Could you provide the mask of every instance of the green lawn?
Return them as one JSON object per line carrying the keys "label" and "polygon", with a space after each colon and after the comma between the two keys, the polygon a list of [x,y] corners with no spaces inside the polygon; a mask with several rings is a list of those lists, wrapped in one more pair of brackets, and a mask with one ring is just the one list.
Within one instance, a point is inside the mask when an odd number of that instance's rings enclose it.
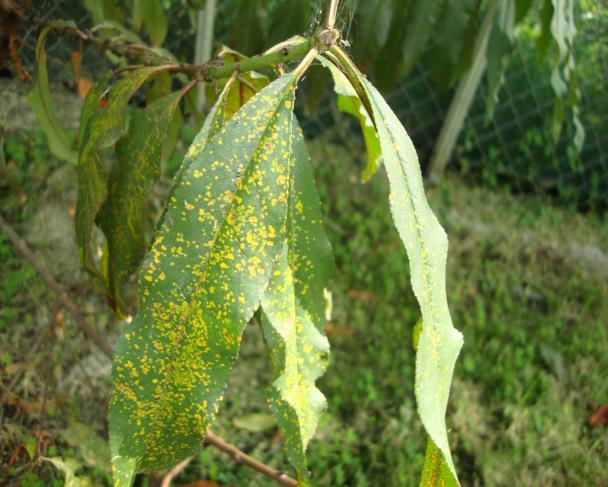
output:
{"label": "green lawn", "polygon": [[[577,214],[536,197],[515,196],[495,190],[472,188],[451,176],[430,192],[431,203],[449,233],[448,294],[454,323],[465,335],[465,344],[457,366],[448,415],[452,448],[463,485],[516,486],[608,486],[608,436],[606,427],[589,428],[588,419],[595,408],[608,401],[608,284],[588,270],[589,262],[572,259],[572,248],[596,248],[608,253],[608,223],[597,216]],[[329,139],[312,143],[313,159],[327,217],[326,227],[336,253],[336,272],[330,283],[334,308],[329,331],[333,350],[330,368],[319,384],[330,406],[310,447],[309,459],[315,485],[381,486],[412,486],[418,483],[426,440],[416,415],[413,391],[414,361],[411,330],[419,315],[410,287],[406,256],[390,220],[384,176],[378,173],[369,184],[360,184],[358,175],[363,149],[356,144],[346,148]],[[81,456],[57,433],[71,419],[89,424],[105,435],[104,417],[108,391],[107,368],[89,364],[95,356],[66,320],[64,337],[45,348],[45,359],[54,361],[53,374],[35,364],[15,393],[30,401],[39,396],[46,380],[56,409],[44,420],[52,438],[46,455]],[[279,468],[288,469],[277,430],[248,415],[267,412],[263,391],[271,377],[260,329],[254,323],[246,329],[242,353],[215,431],[251,454]],[[2,382],[11,381],[6,365],[24,360],[42,311],[54,310],[54,301],[47,296],[34,275],[5,242],[0,239],[0,342],[4,363]],[[25,235],[43,206],[52,203],[69,207],[74,195],[53,185],[73,183],[73,176],[53,177],[24,158],[19,164],[27,177],[33,169],[44,174],[28,182],[30,199],[22,211],[6,188],[2,189],[2,207]],[[210,479],[229,485],[269,485],[266,479],[238,466],[217,450],[204,450],[179,480]],[[19,443],[26,444],[38,429],[39,415],[18,413],[15,405],[4,405],[0,441],[3,465]],[[30,486],[47,484],[59,476],[49,465],[34,465],[21,453],[4,474],[16,482],[26,476]],[[101,301],[83,280],[70,284],[81,304],[98,316],[97,322],[114,340],[122,325],[108,320]],[[90,382],[85,387],[72,384],[81,376]],[[107,479],[98,469],[93,475],[99,483]]]}

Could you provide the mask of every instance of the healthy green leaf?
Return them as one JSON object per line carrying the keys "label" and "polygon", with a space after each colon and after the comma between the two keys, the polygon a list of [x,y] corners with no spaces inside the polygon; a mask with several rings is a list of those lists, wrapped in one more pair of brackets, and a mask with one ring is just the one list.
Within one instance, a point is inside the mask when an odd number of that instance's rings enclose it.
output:
{"label": "healthy green leaf", "polygon": [[257,433],[263,432],[275,428],[276,424],[275,419],[270,414],[262,413],[255,413],[235,418],[233,421],[234,426],[238,428]]}
{"label": "healthy green leaf", "polygon": [[492,118],[498,95],[498,92],[503,81],[503,75],[508,56],[512,51],[512,46],[514,33],[516,9],[515,0],[500,0],[497,8],[493,26],[488,41],[486,58],[487,62],[486,68],[488,84],[488,93],[486,99],[486,121]]}
{"label": "healthy green leaf", "polygon": [[585,136],[584,129],[579,117],[578,100],[580,96],[576,88],[574,72],[575,67],[574,54],[574,42],[576,31],[574,12],[574,0],[552,0],[553,10],[550,27],[552,35],[558,48],[558,57],[551,76],[551,84],[557,97],[555,105],[552,130],[555,142],[559,139],[564,118],[566,103],[572,108],[572,120],[575,128],[574,145],[580,151],[584,142]]}
{"label": "healthy green leaf", "polygon": [[362,175],[362,180],[367,181],[372,177],[380,166],[382,161],[381,155],[380,144],[372,119],[359,97],[344,74],[330,62],[322,56],[318,56],[321,64],[330,70],[334,81],[334,89],[338,97],[338,106],[341,111],[355,116],[359,121],[363,135],[367,153],[367,163]]}
{"label": "healthy green leaf", "polygon": [[181,170],[157,236],[141,273],[140,308],[136,318],[123,335],[117,347],[113,367],[114,391],[110,406],[110,442],[116,485],[129,485],[135,471],[162,469],[174,465],[197,449],[217,412],[232,368],[237,358],[242,332],[259,303],[285,239],[290,166],[294,87],[297,77],[293,72],[276,80],[256,95],[220,129],[199,154],[198,146],[189,152],[191,160]]}
{"label": "healthy green leaf", "polygon": [[476,5],[475,0],[449,0],[444,2],[443,11],[437,22],[433,39],[434,46],[428,60],[431,79],[440,88],[445,90],[453,83],[456,78],[457,71],[462,71],[461,65],[470,66],[470,56],[466,57],[465,53],[470,49],[471,22],[477,29],[476,15],[475,17]]}
{"label": "healthy green leaf", "polygon": [[92,487],[92,482],[88,477],[82,476],[76,476],[76,471],[80,469],[82,466],[78,461],[73,458],[68,458],[64,459],[59,457],[53,457],[51,458],[46,458],[46,460],[53,464],[58,469],[64,473],[65,479],[64,487]]}
{"label": "healthy green leaf", "polygon": [[120,294],[120,286],[139,266],[144,256],[147,245],[144,233],[144,221],[148,193],[152,183],[158,180],[160,176],[161,152],[167,138],[170,125],[182,97],[190,87],[187,87],[157,100],[136,114],[131,121],[129,131],[116,145],[117,162],[110,172],[108,182],[108,194],[104,204],[97,215],[96,222],[105,234],[108,252],[108,266],[107,270],[109,297],[115,309],[122,309]]}
{"label": "healthy green leaf", "polygon": [[287,238],[278,263],[274,270],[261,304],[263,312],[261,324],[273,366],[274,378],[268,394],[271,409],[283,434],[285,450],[298,475],[299,485],[308,485],[308,471],[305,453],[307,446],[315,431],[320,416],[326,406],[325,398],[315,385],[315,380],[324,373],[328,365],[329,343],[324,333],[324,313],[325,303],[323,291],[333,267],[331,247],[323,229],[320,203],[301,130],[295,125],[293,132],[293,159],[295,164],[291,175],[289,210],[287,221]]}
{"label": "healthy green leaf", "polygon": [[96,432],[86,425],[80,423],[74,422],[69,424],[68,428],[60,432],[63,439],[71,446],[77,449],[80,455],[87,465],[98,468],[103,471],[110,472],[111,468],[109,446],[106,440],[99,436]]}
{"label": "healthy green leaf", "polygon": [[[139,69],[131,72],[114,84],[103,98],[103,103],[98,102],[94,111],[89,118],[89,122],[82,137],[78,166],[78,177],[79,181],[75,223],[76,227],[76,236],[82,261],[86,269],[95,276],[100,275],[95,267],[90,246],[90,240],[94,220],[107,195],[108,171],[103,159],[102,150],[112,146],[123,134],[126,107],[130,98],[149,77],[163,70],[159,67],[148,67]],[[85,107],[89,110],[91,105],[85,103]],[[93,99],[97,92],[91,95]]]}
{"label": "healthy green leaf", "polygon": [[[403,41],[406,31],[404,28],[404,20],[406,17],[409,3],[402,0],[393,0],[393,16],[387,40],[381,50],[375,54],[375,58],[371,60],[375,76],[379,87],[384,91],[390,91],[402,77],[403,73],[402,53],[403,47]],[[373,62],[379,59],[384,59],[399,60],[395,62]]]}
{"label": "healthy green leaf", "polygon": [[168,23],[161,4],[160,0],[145,0],[144,5],[144,11],[143,22],[145,29],[148,33],[153,46],[161,46],[166,37],[168,29]]}
{"label": "healthy green leaf", "polygon": [[421,309],[423,318],[423,326],[420,334],[416,359],[416,385],[415,390],[419,414],[426,430],[445,457],[446,463],[456,479],[456,474],[450,452],[445,421],[445,414],[455,362],[463,342],[462,335],[453,327],[448,307],[446,293],[446,280],[447,236],[429,206],[425,196],[417,154],[411,141],[401,123],[377,90],[367,80],[362,79],[370,100],[382,150],[384,164],[390,183],[390,202],[393,219],[408,254],[412,287]]}
{"label": "healthy green leaf", "polygon": [[107,21],[114,21],[119,23],[122,22],[124,15],[116,0],[84,0],[84,4],[91,14],[93,18],[93,23],[98,24]]}
{"label": "healthy green leaf", "polygon": [[71,163],[76,163],[77,156],[70,146],[67,136],[60,123],[56,115],[48,83],[47,60],[46,52],[44,46],[45,40],[50,30],[50,27],[45,27],[39,36],[36,48],[36,67],[32,89],[27,98],[29,102],[36,114],[37,119],[41,126],[47,138],[50,151],[59,158]]}
{"label": "healthy green leaf", "polygon": [[258,10],[260,6],[260,0],[239,0],[234,23],[235,27],[232,34],[233,45],[242,52],[248,55],[252,55],[261,51],[264,45],[264,35],[260,26],[261,20],[258,14]]}
{"label": "healthy green leaf", "polygon": [[412,12],[411,19],[405,27],[405,35],[402,46],[402,61],[405,74],[409,73],[423,52],[433,32],[433,28],[437,21],[441,10],[442,0],[414,0],[409,12]]}
{"label": "healthy green leaf", "polygon": [[373,59],[376,54],[385,44],[388,37],[393,16],[393,3],[385,0],[368,0],[360,2],[355,26],[356,30],[356,39],[360,41],[354,44],[356,59],[366,62]]}
{"label": "healthy green leaf", "polygon": [[291,0],[280,0],[271,2],[273,5],[273,10],[267,12],[267,17],[272,20],[266,31],[268,45],[273,45],[283,41],[293,35],[305,32],[309,25],[310,19],[313,12],[313,6],[311,0],[299,0],[295,2]]}

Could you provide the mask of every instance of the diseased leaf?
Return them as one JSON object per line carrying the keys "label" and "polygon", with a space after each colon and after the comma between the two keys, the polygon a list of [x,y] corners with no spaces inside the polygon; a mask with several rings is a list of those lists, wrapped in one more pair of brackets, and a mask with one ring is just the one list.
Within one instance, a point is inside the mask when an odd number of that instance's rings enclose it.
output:
{"label": "diseased leaf", "polygon": [[457,487],[459,484],[455,479],[441,452],[434,443],[431,438],[428,438],[424,465],[421,478],[420,487]]}
{"label": "diseased leaf", "polygon": [[380,166],[382,161],[381,155],[380,144],[372,119],[357,94],[344,74],[330,62],[322,56],[318,56],[321,64],[330,70],[334,81],[334,89],[338,97],[338,106],[341,111],[355,116],[359,121],[363,135],[367,153],[367,163],[362,175],[362,180],[367,181],[372,177]]}
{"label": "diseased leaf", "polygon": [[258,305],[285,238],[291,152],[288,142],[291,138],[295,76],[293,72],[276,80],[255,96],[221,128],[200,153],[201,141],[191,150],[176,182],[160,229],[141,272],[140,307],[137,317],[121,337],[116,350],[113,369],[114,389],[109,411],[111,451],[117,485],[128,485],[135,471],[163,469],[174,465],[197,449],[219,408],[230,372],[237,358],[242,332]]}
{"label": "diseased leaf", "polygon": [[46,52],[44,46],[45,40],[50,30],[50,27],[45,27],[39,36],[36,48],[36,66],[32,88],[27,98],[34,111],[39,122],[47,138],[50,150],[53,154],[61,159],[71,163],[76,163],[77,159],[77,155],[70,146],[67,136],[60,123],[56,115],[48,83],[47,60]]}
{"label": "diseased leaf", "polygon": [[[94,220],[107,195],[108,171],[102,155],[103,150],[115,144],[124,132],[124,120],[126,107],[130,98],[148,78],[164,69],[159,67],[149,67],[133,71],[114,84],[103,98],[104,103],[98,102],[95,109],[89,118],[89,122],[82,136],[78,166],[78,196],[75,221],[76,227],[76,236],[82,262],[87,270],[94,276],[99,276],[99,272],[95,269],[90,246],[90,239]],[[98,92],[92,95],[91,104],[85,103],[85,108],[89,110]]]}
{"label": "diseased leaf", "polygon": [[294,165],[290,185],[289,213],[287,220],[287,238],[277,265],[274,270],[261,304],[263,312],[261,324],[273,366],[273,381],[268,394],[271,409],[283,434],[285,450],[298,475],[299,485],[309,485],[307,464],[305,454],[309,441],[313,436],[320,416],[326,406],[325,398],[315,385],[315,380],[324,373],[328,365],[329,343],[324,333],[325,312],[325,301],[323,291],[333,267],[331,247],[323,229],[320,203],[301,129],[295,125],[293,132],[292,152]]}
{"label": "diseased leaf", "polygon": [[108,182],[108,192],[106,200],[99,212],[96,220],[106,237],[108,252],[108,287],[110,299],[115,308],[122,309],[120,294],[120,287],[124,282],[139,266],[144,256],[147,245],[144,233],[144,220],[149,189],[153,182],[160,178],[161,153],[168,135],[168,131],[181,98],[190,87],[180,90],[157,100],[136,114],[131,121],[128,133],[118,141],[116,148],[117,162],[110,172]]}
{"label": "diseased leaf", "polygon": [[412,287],[422,312],[423,324],[419,339],[416,357],[416,370],[415,391],[419,414],[426,431],[445,457],[446,463],[456,479],[456,474],[450,452],[445,421],[445,414],[455,362],[463,342],[462,335],[453,327],[448,307],[446,293],[446,263],[448,242],[445,232],[437,220],[426,200],[417,154],[411,141],[399,120],[379,93],[367,80],[362,79],[370,100],[382,150],[384,164],[390,183],[390,203],[394,222],[408,254]]}
{"label": "diseased leaf", "polygon": [[82,149],[82,145],[91,116],[93,115],[103,95],[108,80],[106,75],[102,75],[100,78],[86,94],[81,110],[79,128],[78,143],[79,153]]}
{"label": "diseased leaf", "polygon": [[[458,484],[445,461],[443,454],[434,443],[432,439],[428,436],[425,458],[420,485],[422,487],[448,487],[457,486]],[[423,327],[423,321],[421,317],[416,323],[413,330],[413,334],[412,338],[414,351],[418,351],[419,338]]]}

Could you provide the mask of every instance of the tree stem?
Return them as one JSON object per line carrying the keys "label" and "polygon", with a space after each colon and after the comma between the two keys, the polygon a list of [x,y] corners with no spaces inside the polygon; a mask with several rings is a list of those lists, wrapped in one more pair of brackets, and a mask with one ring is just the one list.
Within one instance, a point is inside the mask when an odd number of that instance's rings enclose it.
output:
{"label": "tree stem", "polygon": [[125,43],[95,36],[89,31],[79,29],[64,22],[43,22],[39,24],[47,26],[57,34],[73,37],[87,43],[112,52],[117,55],[128,58],[146,65],[170,65],[169,71],[173,72],[182,73],[192,78],[207,81],[228,77],[235,71],[240,73],[274,67],[274,66],[303,58],[308,52],[312,45],[310,40],[302,38],[289,42],[282,43],[280,49],[270,49],[266,53],[248,58],[238,62],[226,64],[220,59],[212,60],[199,65],[184,63],[175,63],[173,59],[161,56],[147,46],[143,45]]}

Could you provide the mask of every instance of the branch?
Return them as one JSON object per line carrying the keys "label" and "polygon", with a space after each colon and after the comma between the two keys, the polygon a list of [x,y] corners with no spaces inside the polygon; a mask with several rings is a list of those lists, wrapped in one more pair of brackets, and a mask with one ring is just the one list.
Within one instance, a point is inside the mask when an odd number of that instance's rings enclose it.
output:
{"label": "branch", "polygon": [[45,284],[47,288],[53,292],[63,307],[67,309],[78,327],[105,355],[111,359],[112,355],[112,349],[107,341],[93,328],[87,323],[84,317],[77,307],[68,297],[59,284],[32,252],[24,241],[20,238],[9,224],[0,216],[0,228],[6,235],[8,239],[14,247],[32,266],[37,272]]}
{"label": "branch", "polygon": [[[58,300],[68,311],[78,326],[89,339],[108,357],[112,359],[112,349],[108,342],[92,328],[88,324],[79,310],[62,289],[60,285],[31,251],[25,241],[21,239],[0,214],[0,228],[14,247],[32,266],[37,272],[47,287],[56,295]],[[205,437],[205,444],[212,445],[228,454],[240,464],[245,465],[270,478],[282,486],[297,487],[297,482],[285,474],[273,468],[254,459],[221,438],[208,431]],[[170,471],[176,476],[187,464],[186,460]]]}
{"label": "branch", "polygon": [[274,480],[277,484],[290,487],[297,487],[298,483],[284,473],[274,469],[273,468],[254,459],[232,445],[226,442],[221,438],[208,431],[205,437],[205,444],[212,445],[231,456],[235,461],[243,465],[245,465]]}
{"label": "branch", "polygon": [[260,55],[254,56],[234,63],[224,64],[223,59],[216,59],[197,65],[186,63],[175,63],[173,59],[161,55],[144,44],[128,44],[119,40],[97,37],[89,30],[82,30],[67,22],[53,21],[49,22],[39,21],[40,26],[47,27],[57,34],[75,38],[84,42],[145,65],[169,65],[168,71],[184,74],[195,79],[206,81],[229,77],[233,72],[245,72],[274,67],[274,66],[303,58],[311,48],[312,44],[310,40],[302,38],[290,42],[282,43],[280,49],[271,49]]}
{"label": "branch", "polygon": [[163,478],[161,482],[160,487],[170,487],[171,483],[189,464],[193,459],[192,455],[178,464],[169,471]]}

